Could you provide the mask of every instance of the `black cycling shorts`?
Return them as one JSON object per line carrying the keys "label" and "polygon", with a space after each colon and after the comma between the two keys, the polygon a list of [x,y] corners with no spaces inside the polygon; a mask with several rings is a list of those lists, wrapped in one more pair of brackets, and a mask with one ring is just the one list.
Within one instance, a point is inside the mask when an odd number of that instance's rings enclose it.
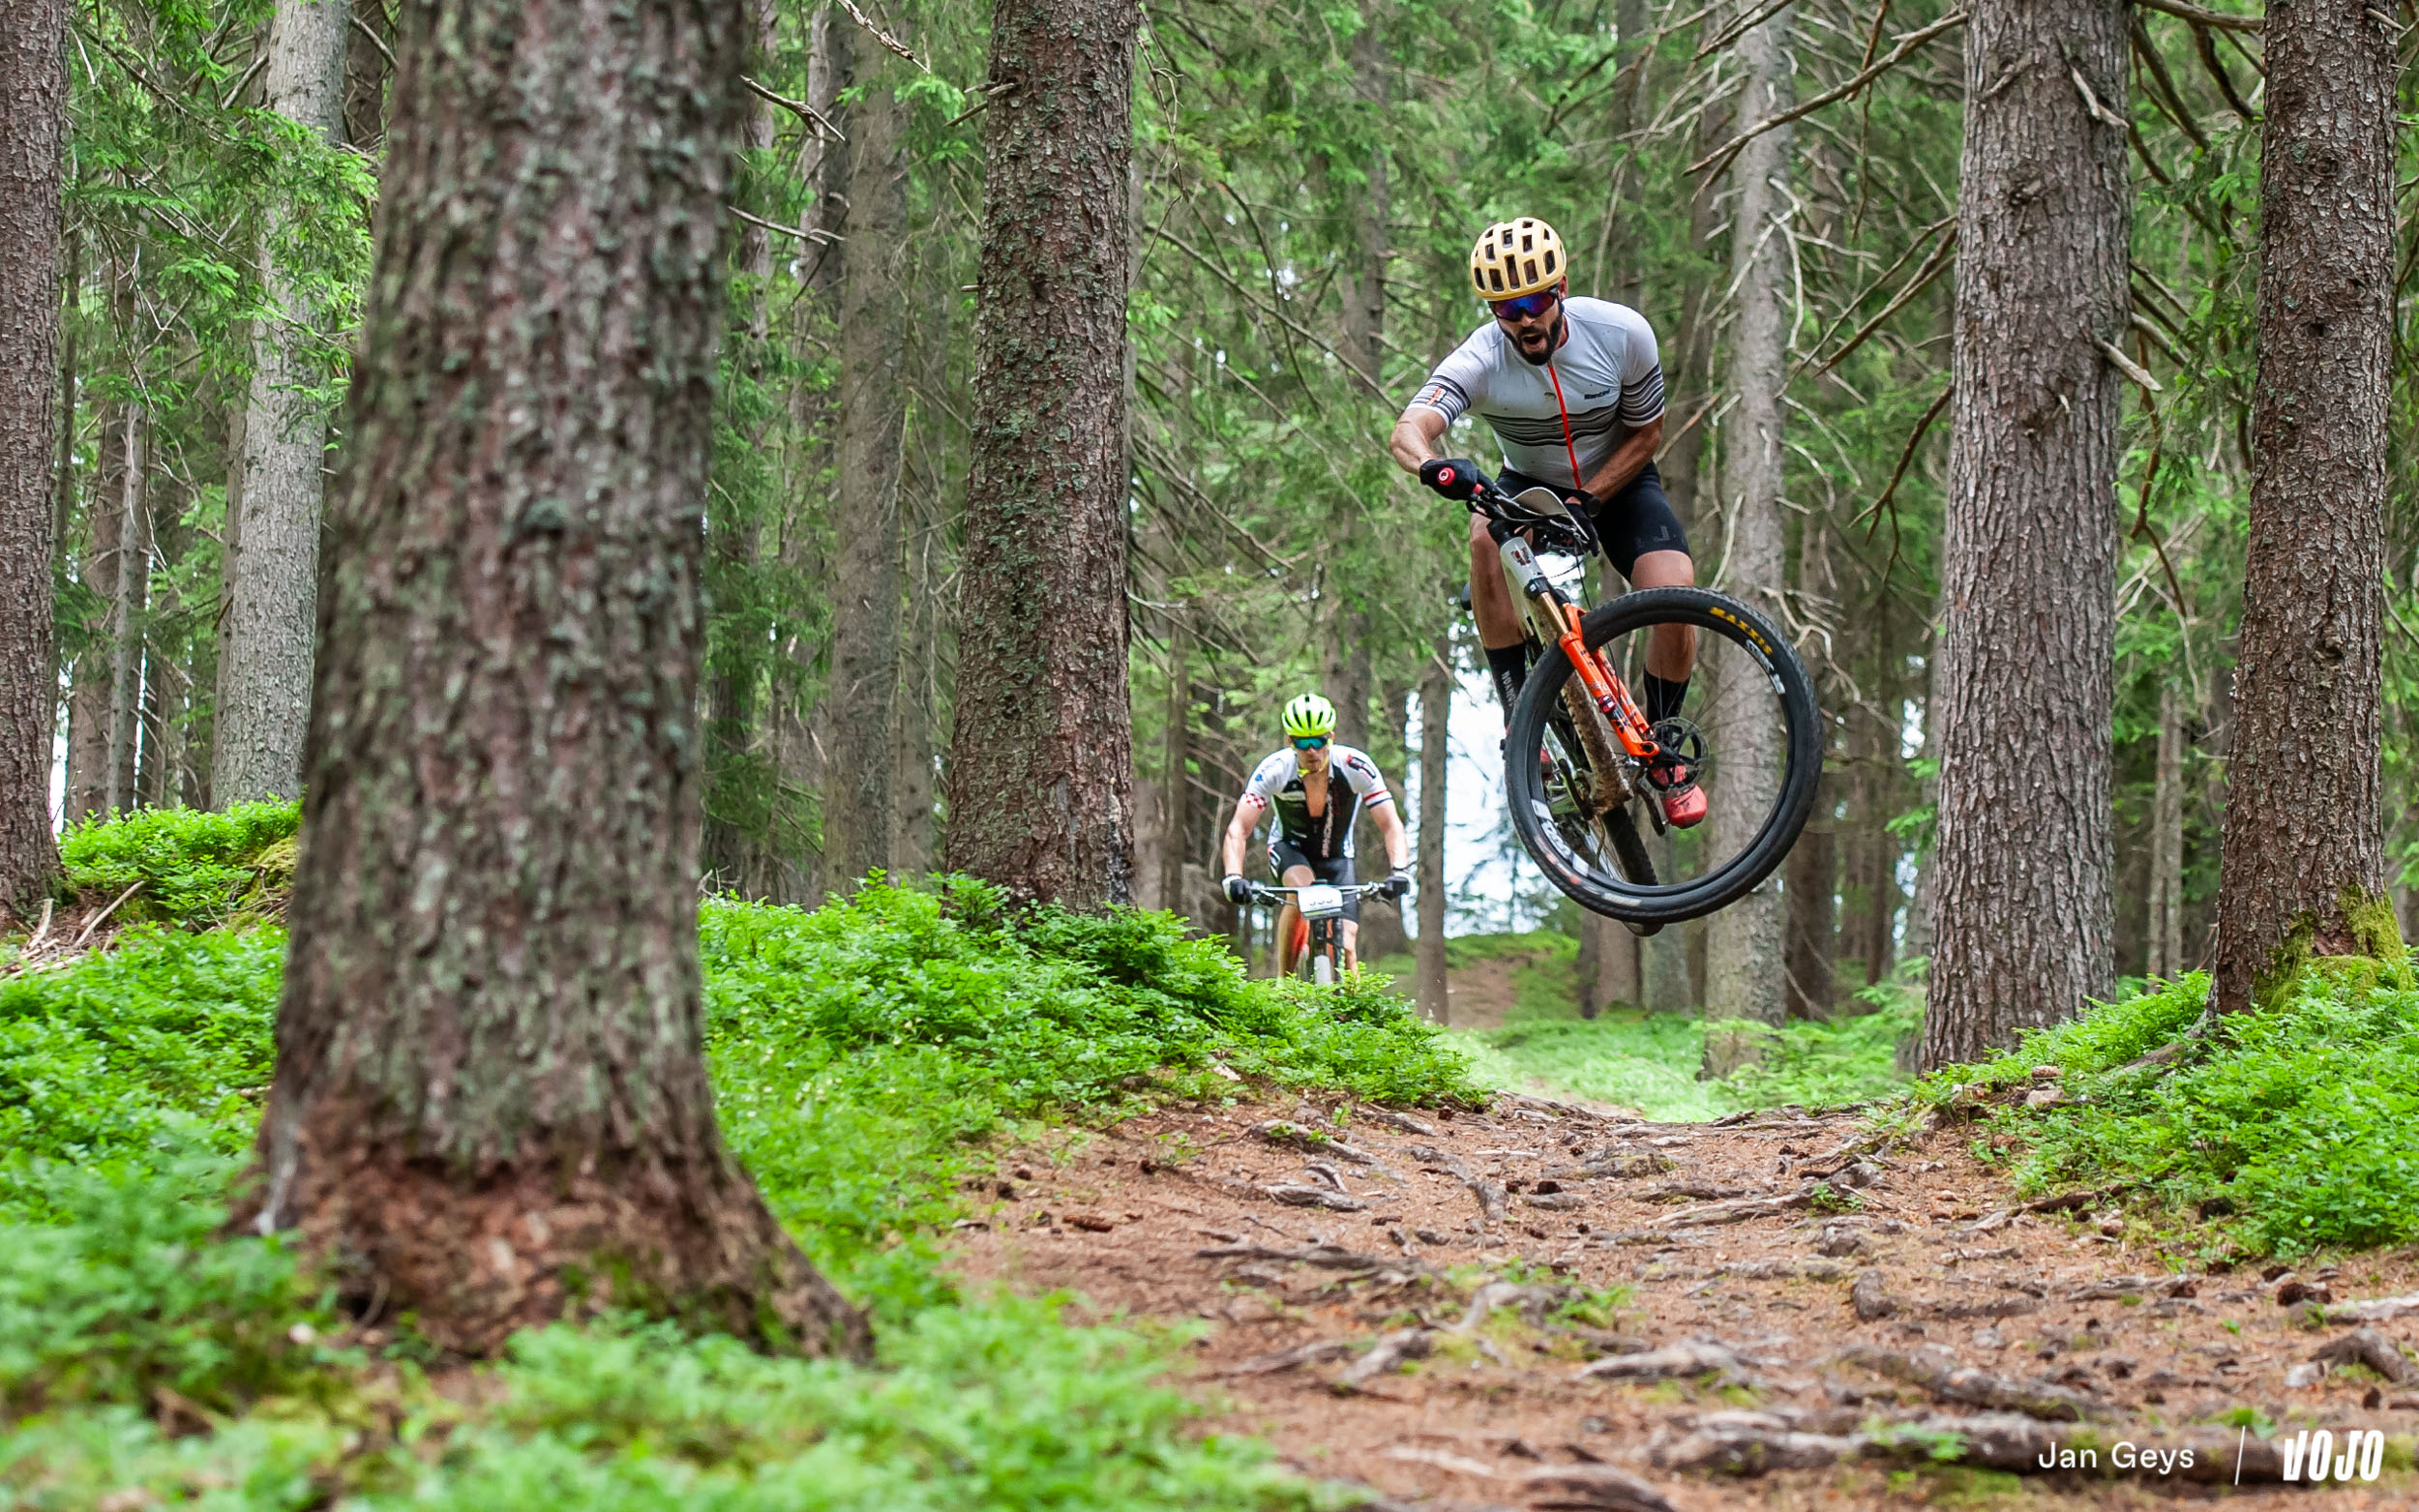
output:
{"label": "black cycling shorts", "polygon": [[[1628,579],[1639,555],[1660,550],[1688,551],[1686,533],[1665,494],[1657,467],[1650,460],[1630,482],[1609,498],[1600,500],[1592,519],[1609,562]],[[1562,487],[1507,468],[1496,481],[1504,491],[1512,495],[1532,487],[1544,487],[1563,493]]]}
{"label": "black cycling shorts", "polygon": [[[1309,868],[1318,881],[1347,888],[1357,882],[1354,859],[1348,855],[1323,859],[1313,859],[1280,836],[1269,841],[1268,854],[1273,879],[1280,884],[1284,884],[1284,872],[1298,866]],[[1345,921],[1358,923],[1359,910],[1359,897],[1346,896],[1341,916]]]}

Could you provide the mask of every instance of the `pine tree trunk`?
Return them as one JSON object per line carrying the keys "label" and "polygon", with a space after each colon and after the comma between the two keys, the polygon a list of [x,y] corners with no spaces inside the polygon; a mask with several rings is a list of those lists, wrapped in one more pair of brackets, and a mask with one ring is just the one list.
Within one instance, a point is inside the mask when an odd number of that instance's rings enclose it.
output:
{"label": "pine tree trunk", "polygon": [[345,49],[345,86],[340,125],[344,140],[374,158],[379,154],[384,135],[389,74],[385,59],[392,46],[394,24],[385,0],[350,0],[352,25],[380,45],[348,45]]}
{"label": "pine tree trunk", "polygon": [[2182,961],[2183,872],[2182,818],[2184,733],[2180,698],[2173,684],[2162,685],[2152,819],[2148,974],[2155,978],[2171,978],[2187,969]]}
{"label": "pine tree trunk", "polygon": [[67,107],[64,0],[13,0],[0,34],[0,911],[21,908],[46,890],[59,866],[50,825],[49,793],[56,696],[51,569],[58,478],[53,471],[59,383],[61,199]]}
{"label": "pine tree trunk", "polygon": [[2261,163],[2261,236],[2249,548],[2235,685],[2235,728],[2223,841],[2215,1003],[2222,1013],[2276,1002],[2311,956],[2362,955],[2401,962],[2400,931],[2384,894],[2380,784],[2381,607],[2394,295],[2396,41],[2364,0],[2293,0],[2269,7]]}
{"label": "pine tree trunk", "polygon": [[105,400],[97,406],[97,459],[90,502],[85,513],[85,540],[76,579],[87,595],[82,646],[74,660],[69,705],[69,729],[65,816],[72,823],[107,812],[110,760],[110,671],[114,659],[107,626],[115,605],[125,472],[123,401]]}
{"label": "pine tree trunk", "polygon": [[[1786,371],[1789,317],[1791,133],[1785,128],[1754,137],[1737,158],[1732,263],[1739,309],[1732,362],[1737,402],[1724,427],[1729,522],[1721,559],[1724,589],[1785,623],[1778,609],[1784,573],[1785,536],[1782,507]],[[1780,890],[1767,884],[1709,919],[1706,1004],[1709,1019],[1781,1023],[1786,1014],[1784,964],[1788,908]],[[1768,719],[1745,718],[1708,733],[1721,760],[1713,787],[1708,852],[1723,856],[1743,851],[1765,814],[1762,796],[1777,791],[1785,758],[1779,726]],[[1785,7],[1747,32],[1738,44],[1748,79],[1740,108],[1744,119],[1762,120],[1788,107],[1791,97],[1792,8]],[[1728,1075],[1753,1042],[1742,1041],[1708,1061],[1713,1075]]]}
{"label": "pine tree trunk", "polygon": [[1187,914],[1197,902],[1185,887],[1186,864],[1201,865],[1193,845],[1193,809],[1190,775],[1193,693],[1190,674],[1191,608],[1182,606],[1172,611],[1168,646],[1167,699],[1163,718],[1160,793],[1165,845],[1157,907]]}
{"label": "pine tree trunk", "polygon": [[906,223],[902,109],[893,93],[895,65],[888,53],[859,35],[849,40],[851,87],[863,92],[846,118],[847,220],[841,248],[839,424],[836,489],[839,559],[827,730],[830,764],[823,793],[824,863],[831,885],[851,884],[891,863],[893,723],[899,674],[902,536],[900,494],[905,405],[901,260]]}
{"label": "pine tree trunk", "polygon": [[979,274],[971,469],[965,542],[954,748],[949,767],[947,863],[1027,897],[1082,906],[1128,901],[1132,875],[1131,734],[1126,669],[1126,479],[1121,470],[1132,66],[1139,9],[1129,0],[994,0],[990,84],[1000,92],[983,115],[987,169]]}
{"label": "pine tree trunk", "polygon": [[131,813],[137,805],[135,783],[141,729],[139,715],[143,681],[143,655],[150,572],[150,510],[148,500],[150,422],[146,406],[131,400],[122,410],[124,467],[118,516],[117,567],[108,634],[110,663],[107,786],[103,813]]}
{"label": "pine tree trunk", "polygon": [[[708,744],[706,798],[701,859],[709,886],[749,898],[764,898],[772,889],[767,858],[780,818],[778,794],[767,804],[744,789],[756,786],[760,680],[754,645],[716,654],[715,637],[709,635],[705,659],[704,725]],[[747,339],[743,359],[751,384],[763,384],[769,344],[773,253],[771,234],[760,224],[740,222],[736,265],[746,276]],[[717,512],[708,506],[706,529],[713,571],[705,587],[709,603],[718,591],[717,580],[738,586],[757,577],[763,534],[762,519],[746,506]],[[775,53],[778,13],[769,0],[747,0],[752,43],[749,72],[763,71]],[[751,163],[767,161],[776,140],[772,105],[752,95],[745,123],[745,147]],[[749,451],[762,452],[769,439],[762,421],[747,429]],[[733,789],[733,803],[717,803],[717,789]]]}
{"label": "pine tree trunk", "polygon": [[642,1307],[790,1349],[865,1352],[865,1322],[807,1263],[721,1143],[704,1062],[696,929],[700,827],[700,577],[717,340],[727,317],[719,221],[741,115],[744,21],[736,0],[601,13],[576,0],[463,0],[405,12],[373,278],[348,417],[354,441],[330,514],[304,822],[253,1228],[294,1230],[354,1294],[387,1298],[441,1349],[488,1354],[516,1328],[606,1307]]}
{"label": "pine tree trunk", "polygon": [[1419,934],[1416,949],[1418,1000],[1423,1016],[1436,1024],[1449,1023],[1446,941],[1447,910],[1446,845],[1449,723],[1453,681],[1451,672],[1452,641],[1449,632],[1439,637],[1420,675],[1419,690],[1421,711],[1419,759],[1419,802],[1416,850]]}
{"label": "pine tree trunk", "polygon": [[[796,607],[784,626],[785,690],[771,710],[774,760],[786,806],[820,801],[826,780],[825,713],[816,687],[823,677],[829,629],[807,607]],[[791,361],[802,371],[814,363],[833,310],[840,259],[832,251],[838,227],[838,192],[844,187],[845,154],[819,129],[801,146],[798,175],[814,195],[802,213],[796,265],[801,289],[789,311]],[[813,588],[823,605],[831,602],[822,473],[829,463],[828,396],[815,384],[797,381],[791,389],[791,429],[795,443],[786,462],[785,514],[778,549],[783,570]],[[833,118],[840,87],[834,12],[828,5],[815,8],[807,21],[806,104],[826,120]],[[782,902],[810,907],[821,903],[828,875],[820,848],[787,836],[777,845],[770,895]]]}
{"label": "pine tree trunk", "polygon": [[[281,215],[273,215],[259,250],[263,293],[283,316],[254,321],[254,369],[245,428],[242,548],[230,577],[228,611],[224,619],[212,791],[220,805],[299,793],[313,671],[314,613],[328,422],[308,390],[320,380],[310,360],[311,330],[321,318],[283,266],[279,243],[289,231]],[[331,140],[342,128],[350,0],[280,0],[270,28],[266,107]]]}
{"label": "pine tree trunk", "polygon": [[1828,820],[1819,818],[1803,833],[1785,864],[1785,896],[1789,914],[1786,960],[1788,1016],[1818,1021],[1832,1019],[1835,1010],[1834,964],[1837,938],[1836,835]]}
{"label": "pine tree trunk", "polygon": [[915,876],[930,873],[934,862],[933,830],[935,787],[935,662],[938,646],[941,578],[937,489],[918,484],[902,511],[906,548],[904,632],[899,660],[901,678],[895,701],[892,784],[893,828],[889,838],[890,865],[902,876]]}
{"label": "pine tree trunk", "polygon": [[1976,0],[1966,31],[1964,131],[1955,299],[1954,396],[1934,714],[1941,768],[1933,959],[1922,1065],[1972,1060],[2014,1041],[2018,1028],[2063,1022],[2112,985],[2111,725],[2116,471],[2122,378],[2103,353],[2129,325],[2127,133],[2127,8],[2115,0]]}
{"label": "pine tree trunk", "polygon": [[[1394,788],[1396,816],[1408,825],[1409,817],[1403,809],[1405,765],[1410,757],[1406,736],[1409,714],[1409,685],[1399,682],[1381,680],[1374,700],[1379,719],[1372,727],[1368,749]],[[1363,960],[1408,954],[1413,949],[1400,902],[1372,897],[1364,899],[1358,949]],[[1365,820],[1357,835],[1359,874],[1363,880],[1380,880],[1391,872],[1389,854],[1376,825]]]}

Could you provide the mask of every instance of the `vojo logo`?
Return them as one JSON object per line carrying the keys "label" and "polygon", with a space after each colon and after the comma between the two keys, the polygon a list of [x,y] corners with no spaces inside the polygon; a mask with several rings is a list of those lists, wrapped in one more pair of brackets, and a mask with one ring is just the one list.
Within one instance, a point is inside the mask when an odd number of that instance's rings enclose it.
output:
{"label": "vojo logo", "polygon": [[2333,1432],[2322,1429],[2298,1433],[2291,1438],[2274,1440],[2282,1456],[2281,1480],[2321,1482],[2328,1479],[2376,1481],[2382,1469],[2385,1442],[2381,1430],[2351,1430],[2345,1434],[2339,1451]]}

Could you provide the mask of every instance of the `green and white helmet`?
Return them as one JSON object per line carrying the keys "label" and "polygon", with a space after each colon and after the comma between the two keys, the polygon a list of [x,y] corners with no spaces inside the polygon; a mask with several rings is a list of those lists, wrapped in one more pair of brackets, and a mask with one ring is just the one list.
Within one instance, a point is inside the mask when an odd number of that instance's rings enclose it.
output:
{"label": "green and white helmet", "polygon": [[1306,693],[1291,700],[1282,712],[1282,727],[1288,737],[1331,735],[1336,724],[1335,709],[1329,699],[1315,693]]}

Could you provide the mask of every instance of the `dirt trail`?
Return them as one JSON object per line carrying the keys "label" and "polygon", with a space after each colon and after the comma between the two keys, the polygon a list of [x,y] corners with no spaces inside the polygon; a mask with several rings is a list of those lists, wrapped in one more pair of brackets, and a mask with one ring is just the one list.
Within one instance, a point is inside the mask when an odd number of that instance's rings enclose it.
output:
{"label": "dirt trail", "polygon": [[[1218,1429],[1262,1435],[1301,1471],[1365,1485],[1380,1509],[1922,1506],[2005,1490],[2026,1507],[2122,1507],[2233,1494],[2333,1509],[2419,1508],[2419,1477],[2406,1470],[2322,1491],[2252,1484],[2276,1464],[2254,1432],[2239,1493],[2230,1486],[2241,1435],[2219,1415],[2250,1407],[2294,1430],[2385,1430],[2405,1464],[2419,1390],[2354,1368],[2288,1387],[2285,1373],[2352,1329],[2304,1326],[2276,1297],[2297,1280],[2344,1300],[2419,1292],[2419,1252],[2264,1282],[2256,1269],[2171,1277],[2145,1230],[2100,1210],[2028,1213],[1965,1152],[1971,1130],[1954,1125],[1880,1150],[1856,1118],[1761,1115],[1732,1126],[1655,1124],[1622,1113],[1507,1097],[1482,1114],[1417,1114],[1428,1134],[1359,1109],[1338,1129],[1331,1101],[1171,1111],[1005,1158],[988,1213],[961,1228],[954,1248],[969,1284],[1079,1290],[1105,1314],[1208,1320],[1188,1388],[1219,1408]],[[1919,1467],[1921,1448],[1893,1454],[1853,1436],[1887,1419],[1939,1443],[1949,1417],[2025,1478]],[[2100,1474],[2037,1470],[2029,1462],[2049,1442],[2097,1446]],[[2119,1441],[2161,1454],[2194,1449],[2196,1470],[2111,1468]],[[2373,1326],[2396,1345],[2419,1344],[2417,1312]],[[1371,1372],[1371,1342],[1413,1362]],[[1342,1150],[1299,1136],[1314,1123],[1343,1136]],[[1628,1289],[1610,1313],[1590,1292]]]}

